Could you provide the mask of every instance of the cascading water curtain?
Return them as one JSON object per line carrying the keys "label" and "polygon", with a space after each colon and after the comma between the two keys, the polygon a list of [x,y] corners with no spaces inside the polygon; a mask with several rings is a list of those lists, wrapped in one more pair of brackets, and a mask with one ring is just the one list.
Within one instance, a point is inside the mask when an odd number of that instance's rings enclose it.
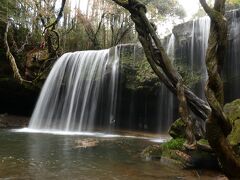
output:
{"label": "cascading water curtain", "polygon": [[[99,121],[99,107],[102,103],[100,101],[104,100],[107,105],[107,113],[108,115],[107,120],[110,124],[115,119],[117,90],[118,82],[118,71],[120,48],[118,45],[117,47],[109,49],[96,51],[82,51],[71,53],[67,53],[58,59],[51,71],[43,87],[39,98],[31,118],[29,126],[30,129],[68,131],[92,131],[95,127],[96,121]],[[108,93],[107,97],[101,97],[104,84],[104,77],[110,75],[110,80],[107,85]]]}
{"label": "cascading water curtain", "polygon": [[[158,126],[159,127],[158,130],[159,132],[163,132],[167,131],[174,119],[172,118],[174,118],[173,113],[174,115],[174,103],[172,91],[171,93],[164,84],[162,84],[160,89],[158,107],[159,107],[158,120],[159,121]],[[165,46],[165,49],[169,57],[174,61],[175,55],[175,38],[174,34],[171,34],[171,35]]]}

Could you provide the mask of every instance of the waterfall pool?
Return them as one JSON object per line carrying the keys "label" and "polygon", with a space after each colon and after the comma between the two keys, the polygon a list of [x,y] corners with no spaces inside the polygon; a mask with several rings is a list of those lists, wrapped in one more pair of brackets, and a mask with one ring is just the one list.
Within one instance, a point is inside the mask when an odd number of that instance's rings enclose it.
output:
{"label": "waterfall pool", "polygon": [[[31,133],[8,130],[0,130],[0,179],[55,179],[72,179],[103,180],[114,179],[112,180],[142,179],[146,180],[157,179],[191,179],[198,178],[199,174],[195,171],[185,170],[175,165],[161,161],[147,161],[141,158],[140,154],[143,149],[149,145],[156,143],[147,138],[134,138],[134,136],[106,135],[100,133],[84,134],[80,135],[72,134],[67,135],[42,133]],[[91,147],[79,147],[76,142],[87,139],[96,142],[98,145]],[[214,175],[205,172],[201,177],[209,178]]]}

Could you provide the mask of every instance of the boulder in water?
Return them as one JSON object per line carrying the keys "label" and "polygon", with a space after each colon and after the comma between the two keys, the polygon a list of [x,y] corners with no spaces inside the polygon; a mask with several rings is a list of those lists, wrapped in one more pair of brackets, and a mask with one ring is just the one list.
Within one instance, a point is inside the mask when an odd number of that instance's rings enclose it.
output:
{"label": "boulder in water", "polygon": [[149,160],[160,160],[162,155],[162,147],[159,145],[153,145],[149,146],[142,151],[141,155],[144,159]]}
{"label": "boulder in water", "polygon": [[83,139],[75,140],[75,148],[85,148],[94,147],[98,145],[99,143],[99,141],[95,139],[89,138],[85,139]]}

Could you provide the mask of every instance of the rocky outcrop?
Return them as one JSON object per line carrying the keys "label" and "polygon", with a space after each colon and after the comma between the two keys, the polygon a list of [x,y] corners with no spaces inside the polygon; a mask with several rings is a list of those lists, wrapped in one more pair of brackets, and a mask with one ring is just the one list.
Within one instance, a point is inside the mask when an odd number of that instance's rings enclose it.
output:
{"label": "rocky outcrop", "polygon": [[232,145],[240,145],[240,99],[237,99],[232,102],[225,105],[224,107],[224,111],[228,117],[231,122],[233,127],[232,130],[232,131],[228,137],[229,140]]}
{"label": "rocky outcrop", "polygon": [[10,115],[6,114],[0,114],[0,129],[4,129],[19,128],[23,128],[28,126],[29,120],[30,118],[29,117],[17,116]]}
{"label": "rocky outcrop", "polygon": [[180,118],[176,120],[171,126],[168,133],[169,133],[170,136],[175,139],[178,138],[185,138],[186,136],[186,132],[185,134],[186,129],[186,125],[182,119]]}
{"label": "rocky outcrop", "polygon": [[[226,114],[231,122],[232,126],[232,131],[228,137],[229,140],[232,145],[237,146],[235,145],[240,145],[240,99],[237,99],[229,103],[225,104],[224,109],[225,114]],[[185,132],[186,126],[184,122],[180,119],[177,119],[171,126],[169,130],[169,135],[175,139],[178,138],[184,138],[186,137]]]}
{"label": "rocky outcrop", "polygon": [[40,89],[31,87],[26,87],[22,85],[21,85],[15,80],[11,78],[0,78],[0,100],[1,98],[0,107],[0,114],[8,113],[9,114],[26,116],[30,116],[32,112],[36,102]]}
{"label": "rocky outcrop", "polygon": [[[173,123],[172,124],[170,127],[168,132],[170,136],[174,139],[181,138],[186,138],[186,123],[180,118],[178,119]],[[201,132],[201,131],[200,127],[196,126],[194,126],[195,131],[194,129],[195,134],[194,134],[197,140],[201,139],[201,137],[204,136],[198,133],[197,132]]]}

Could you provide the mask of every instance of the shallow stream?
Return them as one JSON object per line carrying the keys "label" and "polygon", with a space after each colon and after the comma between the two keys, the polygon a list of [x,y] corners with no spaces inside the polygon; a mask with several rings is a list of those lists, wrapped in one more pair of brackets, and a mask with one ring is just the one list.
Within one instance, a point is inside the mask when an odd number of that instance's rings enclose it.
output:
{"label": "shallow stream", "polygon": [[[196,171],[183,170],[183,169],[170,163],[155,161],[147,161],[141,158],[140,154],[143,149],[149,145],[157,142],[149,141],[153,139],[135,138],[132,136],[126,137],[96,134],[75,135],[63,135],[36,133],[16,132],[9,130],[0,130],[0,178],[7,179],[65,179],[108,180],[125,180],[129,179],[133,180],[141,179],[145,180],[158,179],[198,179],[199,175]],[[80,147],[78,142],[85,141],[92,141],[97,143],[96,146],[88,147]],[[211,179],[209,174],[203,175],[203,177]]]}

